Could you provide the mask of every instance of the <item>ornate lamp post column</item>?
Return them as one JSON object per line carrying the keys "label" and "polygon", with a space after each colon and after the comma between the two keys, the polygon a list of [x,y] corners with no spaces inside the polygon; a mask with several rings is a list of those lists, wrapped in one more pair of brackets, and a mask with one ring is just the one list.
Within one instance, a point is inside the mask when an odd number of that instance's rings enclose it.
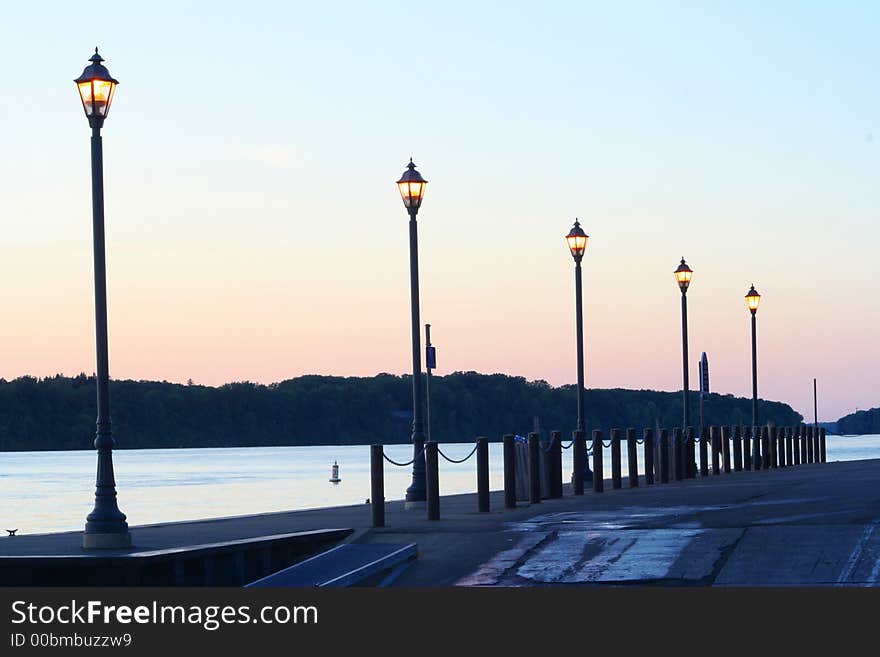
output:
{"label": "ornate lamp post column", "polygon": [[757,404],[758,400],[757,381],[757,361],[756,338],[756,315],[761,297],[752,285],[746,297],[747,306],[751,314],[751,343],[752,365],[752,426],[758,426],[758,417]]}
{"label": "ornate lamp post column", "polygon": [[97,431],[94,443],[98,456],[94,510],[87,516],[83,540],[83,548],[124,548],[130,546],[131,540],[125,515],[118,508],[112,457],[112,450],[115,443],[112,435],[110,416],[106,282],[103,187],[103,161],[101,128],[107,116],[118,81],[111,77],[97,49],[80,77],[75,80],[87,119],[92,130],[91,145],[91,165],[93,224],[93,241],[97,364]]}
{"label": "ornate lamp post column", "polygon": [[682,341],[683,373],[683,430],[686,430],[690,425],[688,359],[687,305],[687,292],[692,276],[693,272],[682,257],[680,264],[674,273],[681,292]]}
{"label": "ornate lamp post column", "polygon": [[406,170],[397,182],[405,208],[409,215],[409,239],[411,306],[411,318],[413,385],[412,389],[413,411],[412,436],[414,460],[411,485],[406,490],[406,508],[422,507],[427,501],[426,489],[424,447],[424,433],[422,416],[420,328],[417,220],[417,214],[422,202],[427,182],[416,169],[411,158]]}
{"label": "ornate lamp post column", "polygon": [[[688,365],[689,361],[688,350],[687,291],[692,278],[693,272],[682,257],[679,266],[674,272],[675,277],[681,292],[682,337],[683,381],[682,387],[683,401],[683,412],[682,435],[686,437],[690,426],[689,385],[689,376]],[[690,442],[685,448],[686,468],[685,476],[690,477],[696,476],[696,446],[695,442]]]}
{"label": "ornate lamp post column", "polygon": [[[588,236],[581,227],[577,218],[574,225],[566,236],[566,240],[575,264],[575,293],[576,327],[577,409],[576,431],[585,433],[584,394],[584,364],[583,331],[582,284],[582,276],[581,263],[588,241]],[[583,463],[584,481],[592,481],[592,475],[587,460]],[[576,462],[574,468],[579,467]]]}

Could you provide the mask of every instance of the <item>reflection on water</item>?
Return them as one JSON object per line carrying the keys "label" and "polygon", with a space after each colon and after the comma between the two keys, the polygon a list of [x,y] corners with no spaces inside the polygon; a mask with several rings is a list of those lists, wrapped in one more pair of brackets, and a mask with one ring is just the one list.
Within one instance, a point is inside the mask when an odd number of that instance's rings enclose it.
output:
{"label": "reflection on water", "polygon": [[[121,450],[114,452],[120,507],[127,515],[131,525],[363,503],[369,495],[369,448],[365,446],[325,446],[199,449]],[[53,452],[0,452],[0,529],[17,528],[21,534],[81,529],[93,502],[96,457],[92,450]],[[853,437],[827,437],[827,460],[856,460],[880,457],[880,435]],[[461,465],[451,464],[441,459],[441,494],[472,492],[476,489],[475,457]],[[386,498],[402,499],[411,478],[411,469],[385,464]],[[490,444],[490,484],[493,490],[503,487],[501,444]],[[473,444],[445,444],[440,447],[450,458],[462,458],[470,452]],[[386,446],[388,457],[401,462],[411,459],[411,447],[404,445]],[[328,483],[332,462],[339,462],[341,484]],[[564,452],[563,472],[571,472],[570,450]],[[610,458],[606,451],[604,462],[606,477],[610,477]],[[639,448],[640,472],[642,452]]]}

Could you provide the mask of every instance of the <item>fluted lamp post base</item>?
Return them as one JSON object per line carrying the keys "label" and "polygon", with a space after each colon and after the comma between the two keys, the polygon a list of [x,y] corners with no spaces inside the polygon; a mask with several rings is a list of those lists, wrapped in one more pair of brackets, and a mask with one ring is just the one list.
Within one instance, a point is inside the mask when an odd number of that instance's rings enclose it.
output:
{"label": "fluted lamp post base", "polygon": [[115,531],[114,533],[84,533],[82,547],[85,549],[122,549],[131,547],[131,536],[129,532],[120,533]]}

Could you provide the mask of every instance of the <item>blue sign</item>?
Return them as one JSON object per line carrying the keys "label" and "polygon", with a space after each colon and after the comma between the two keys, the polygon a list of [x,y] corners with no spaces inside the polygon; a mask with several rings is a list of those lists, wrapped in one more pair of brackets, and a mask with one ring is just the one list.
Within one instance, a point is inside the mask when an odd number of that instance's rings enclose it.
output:
{"label": "blue sign", "polygon": [[426,346],[426,365],[427,369],[436,369],[436,351],[434,346]]}

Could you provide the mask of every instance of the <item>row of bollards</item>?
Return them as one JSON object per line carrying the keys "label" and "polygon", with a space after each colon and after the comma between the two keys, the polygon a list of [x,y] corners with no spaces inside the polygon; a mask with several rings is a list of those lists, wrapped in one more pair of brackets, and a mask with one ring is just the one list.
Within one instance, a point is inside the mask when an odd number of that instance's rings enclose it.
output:
{"label": "row of bollards", "polygon": [[[632,427],[625,431],[628,487],[639,487],[638,446],[643,445],[644,483],[650,485],[699,477],[716,476],[733,472],[779,468],[803,464],[826,462],[826,429],[801,425],[796,427],[713,426],[697,435],[693,428],[667,430],[646,428],[640,440]],[[543,444],[539,433],[530,433],[526,439],[528,498],[529,504],[539,504],[543,498],[561,498],[563,494],[562,441],[560,432],[552,431],[549,443]],[[571,446],[573,457],[572,494],[584,495],[584,469],[576,464],[585,465],[592,458],[592,488],[597,494],[604,491],[604,472],[602,431],[594,430],[589,451],[584,431],[573,431]],[[371,445],[371,497],[372,527],[384,527],[385,518],[383,445]],[[440,507],[438,445],[437,441],[426,441],[424,450],[426,472],[427,520],[440,520]],[[505,508],[515,508],[517,504],[517,452],[515,435],[507,434],[502,439],[503,461],[503,495]],[[490,511],[488,438],[478,437],[475,446],[477,470],[477,510],[483,514]],[[611,473],[611,489],[622,489],[622,430],[613,428],[610,433]],[[542,479],[547,493],[542,495]]]}

